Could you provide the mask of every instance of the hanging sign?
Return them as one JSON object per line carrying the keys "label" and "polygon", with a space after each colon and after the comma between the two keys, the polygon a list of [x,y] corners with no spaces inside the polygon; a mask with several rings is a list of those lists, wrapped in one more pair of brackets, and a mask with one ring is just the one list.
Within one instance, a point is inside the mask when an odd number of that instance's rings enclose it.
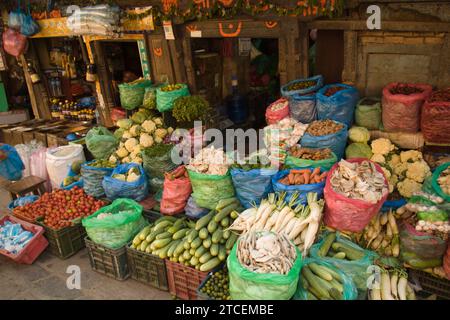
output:
{"label": "hanging sign", "polygon": [[239,38],[239,55],[242,56],[248,56],[251,50],[251,39],[249,38]]}
{"label": "hanging sign", "polygon": [[175,38],[173,30],[172,22],[170,21],[163,21],[163,27],[165,35],[165,39],[168,40],[175,40]]}

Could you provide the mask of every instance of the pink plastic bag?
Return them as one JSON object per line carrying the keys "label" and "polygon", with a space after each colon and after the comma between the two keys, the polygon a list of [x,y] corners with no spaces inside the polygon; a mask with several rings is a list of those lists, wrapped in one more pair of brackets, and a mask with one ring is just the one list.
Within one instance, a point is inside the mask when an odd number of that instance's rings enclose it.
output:
{"label": "pink plastic bag", "polygon": [[[324,214],[324,221],[326,225],[338,230],[356,232],[360,232],[380,210],[388,195],[387,191],[379,201],[375,204],[357,199],[350,199],[345,196],[334,191],[330,183],[331,178],[338,165],[336,162],[330,170],[327,176],[324,192],[325,205]],[[367,161],[367,159],[357,158],[352,159],[348,159],[347,162],[360,163],[363,161]],[[375,164],[376,170],[384,175],[381,167],[377,164]],[[385,179],[385,184],[388,185],[386,178]]]}
{"label": "pink plastic bag", "polygon": [[3,47],[5,51],[9,54],[14,56],[17,57],[24,53],[26,51],[28,42],[26,36],[23,35],[17,31],[13,29],[7,29],[3,34],[2,38],[3,42]]}
{"label": "pink plastic bag", "polygon": [[425,84],[407,84],[407,86],[417,88],[422,90],[422,92],[408,95],[400,94],[393,94],[389,91],[400,84],[398,83],[392,83],[383,88],[382,107],[382,120],[385,131],[390,132],[411,132],[413,133],[419,131],[420,127],[420,123],[421,109],[424,102],[432,92],[432,86]]}
{"label": "pink plastic bag", "polygon": [[[280,98],[267,107],[265,115],[267,124],[274,124],[285,118],[289,116],[289,103],[287,99],[285,98]],[[284,105],[279,109],[277,110],[274,110],[275,107],[280,104]]]}
{"label": "pink plastic bag", "polygon": [[30,172],[32,176],[36,176],[46,180],[46,182],[44,185],[46,191],[51,191],[51,186],[47,170],[46,161],[46,155],[47,149],[45,148],[41,148],[33,152],[33,153],[30,157]]}
{"label": "pink plastic bag", "polygon": [[[161,201],[160,206],[160,213],[167,215],[174,215],[183,212],[189,198],[192,192],[192,187],[189,179],[185,174],[181,177],[173,179],[169,179],[169,175],[166,174],[163,187],[163,192]],[[186,172],[183,165],[172,172],[173,173],[179,170]]]}

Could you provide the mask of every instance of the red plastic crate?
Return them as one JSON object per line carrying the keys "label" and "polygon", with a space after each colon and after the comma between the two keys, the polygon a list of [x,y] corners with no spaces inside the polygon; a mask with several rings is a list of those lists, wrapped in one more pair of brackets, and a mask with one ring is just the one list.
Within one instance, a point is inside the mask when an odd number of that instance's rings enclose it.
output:
{"label": "red plastic crate", "polygon": [[197,289],[204,279],[208,276],[208,272],[202,272],[190,267],[188,267],[179,263],[171,262],[170,260],[166,260],[167,276],[169,287],[169,292],[174,295],[181,299],[188,300],[197,300]]}
{"label": "red plastic crate", "polygon": [[39,226],[22,220],[12,216],[4,216],[0,221],[0,225],[2,225],[7,221],[14,223],[19,223],[25,231],[26,230],[31,232],[35,235],[33,237],[21,251],[16,255],[12,254],[5,250],[0,249],[0,254],[4,255],[18,263],[25,264],[32,264],[41,253],[45,250],[48,245],[48,242],[43,235],[45,230]]}

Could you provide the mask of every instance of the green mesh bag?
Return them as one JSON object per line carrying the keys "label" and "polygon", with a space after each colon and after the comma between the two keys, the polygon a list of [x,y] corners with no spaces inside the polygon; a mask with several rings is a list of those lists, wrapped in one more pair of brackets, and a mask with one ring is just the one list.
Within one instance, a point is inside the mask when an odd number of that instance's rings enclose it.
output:
{"label": "green mesh bag", "polygon": [[285,166],[290,169],[295,168],[314,168],[319,167],[326,171],[330,170],[331,167],[337,162],[337,158],[335,154],[332,151],[332,157],[328,159],[318,160],[300,159],[290,155],[287,156],[285,162]]}

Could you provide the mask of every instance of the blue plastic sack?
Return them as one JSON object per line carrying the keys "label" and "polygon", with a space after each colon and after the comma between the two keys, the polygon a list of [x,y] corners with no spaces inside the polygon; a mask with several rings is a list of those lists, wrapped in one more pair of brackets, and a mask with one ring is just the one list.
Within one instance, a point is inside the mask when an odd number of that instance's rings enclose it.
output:
{"label": "blue plastic sack", "polygon": [[240,169],[231,169],[230,172],[237,197],[244,208],[250,208],[253,203],[260,204],[262,199],[264,199],[272,190],[271,178],[277,172],[272,169],[254,169],[247,171]]}
{"label": "blue plastic sack", "polygon": [[100,198],[100,197],[104,196],[105,192],[102,183],[105,176],[109,176],[115,168],[105,168],[93,167],[89,164],[96,160],[92,161],[88,162],[81,165],[81,175],[83,179],[83,188],[86,194],[90,195],[96,198]]}
{"label": "blue plastic sack", "polygon": [[39,25],[35,22],[29,12],[27,15],[25,15],[24,19],[21,25],[20,31],[23,35],[28,36],[32,36],[38,33],[39,33],[40,29]]}
{"label": "blue plastic sack", "polygon": [[310,123],[317,119],[316,98],[316,93],[312,93],[305,95],[294,95],[289,98],[290,117],[302,123]]}
{"label": "blue plastic sack", "polygon": [[395,210],[403,206],[407,203],[406,199],[402,199],[404,198],[397,200],[386,200],[383,204],[381,210],[381,211],[385,212],[390,210],[391,209]]}
{"label": "blue plastic sack", "polygon": [[8,22],[8,27],[13,29],[20,30],[23,23],[25,19],[25,15],[23,11],[20,8],[20,2],[19,0],[19,5],[17,9],[17,10],[12,11],[9,13]]}
{"label": "blue plastic sack", "polygon": [[[354,87],[343,84],[331,84],[325,86],[318,91],[316,97],[317,98],[316,105],[318,117],[319,120],[329,119],[345,123],[349,128],[352,124],[356,105],[359,99],[359,91]],[[337,92],[331,96],[325,96],[325,92],[330,88],[335,86],[347,88]]]}
{"label": "blue plastic sack", "polygon": [[322,136],[313,136],[306,132],[301,139],[300,143],[302,147],[317,148],[330,148],[334,152],[336,156],[338,161],[342,159],[344,155],[347,142],[348,134],[348,127],[344,123],[344,127],[339,131],[333,134],[326,135]]}
{"label": "blue plastic sack", "polygon": [[[110,176],[105,176],[102,183],[106,195],[108,199],[113,200],[120,198],[127,198],[132,199],[136,201],[140,201],[146,198],[149,192],[148,184],[146,175],[142,166],[138,164],[134,163],[126,163],[118,166],[113,170]],[[138,168],[140,175],[138,179],[132,182],[128,182],[119,180],[112,177],[113,175],[118,174],[124,174],[128,172],[131,168]]]}
{"label": "blue plastic sack", "polygon": [[[310,184],[298,185],[284,185],[278,181],[288,175],[291,170],[292,169],[280,171],[272,177],[272,184],[274,192],[277,193],[286,192],[286,196],[285,201],[290,201],[291,197],[294,193],[299,193],[296,203],[307,204],[307,193],[312,192],[317,193],[317,198],[320,199],[323,197],[323,192],[325,185],[325,179],[323,182]],[[311,168],[301,168],[304,169],[309,169],[312,171],[315,169]],[[325,172],[321,168],[321,173]],[[296,169],[301,169],[299,168],[293,168]]]}
{"label": "blue plastic sack", "polygon": [[[83,178],[81,176],[78,181],[74,182],[73,183],[66,186],[62,185],[64,184],[62,182],[60,186],[62,190],[70,190],[76,186],[80,188],[83,188],[84,184],[83,182]],[[69,171],[67,175],[67,176],[71,177],[76,176],[76,173],[72,171],[71,167],[69,167]]]}
{"label": "blue plastic sack", "polygon": [[192,196],[190,196],[184,209],[185,213],[186,216],[193,219],[198,219],[204,216],[210,212],[210,210],[208,209],[199,207]]}
{"label": "blue plastic sack", "polygon": [[32,203],[39,199],[39,196],[35,195],[29,195],[27,196],[21,197],[10,202],[8,206],[8,209],[12,210],[17,207],[23,206],[29,203]]}
{"label": "blue plastic sack", "polygon": [[6,179],[12,181],[20,180],[22,177],[22,172],[25,168],[23,163],[18,152],[17,152],[15,148],[7,144],[2,144],[4,145],[0,145],[0,153],[2,152],[6,154],[6,158],[0,161],[0,175]]}
{"label": "blue plastic sack", "polygon": [[[323,77],[322,75],[318,75],[309,78],[301,79],[294,80],[286,84],[281,87],[281,95],[288,98],[295,95],[302,95],[306,94],[311,93],[320,89],[323,85]],[[307,88],[303,89],[295,90],[288,90],[289,87],[297,83],[303,82],[307,82],[308,81],[316,81],[316,84]]]}

